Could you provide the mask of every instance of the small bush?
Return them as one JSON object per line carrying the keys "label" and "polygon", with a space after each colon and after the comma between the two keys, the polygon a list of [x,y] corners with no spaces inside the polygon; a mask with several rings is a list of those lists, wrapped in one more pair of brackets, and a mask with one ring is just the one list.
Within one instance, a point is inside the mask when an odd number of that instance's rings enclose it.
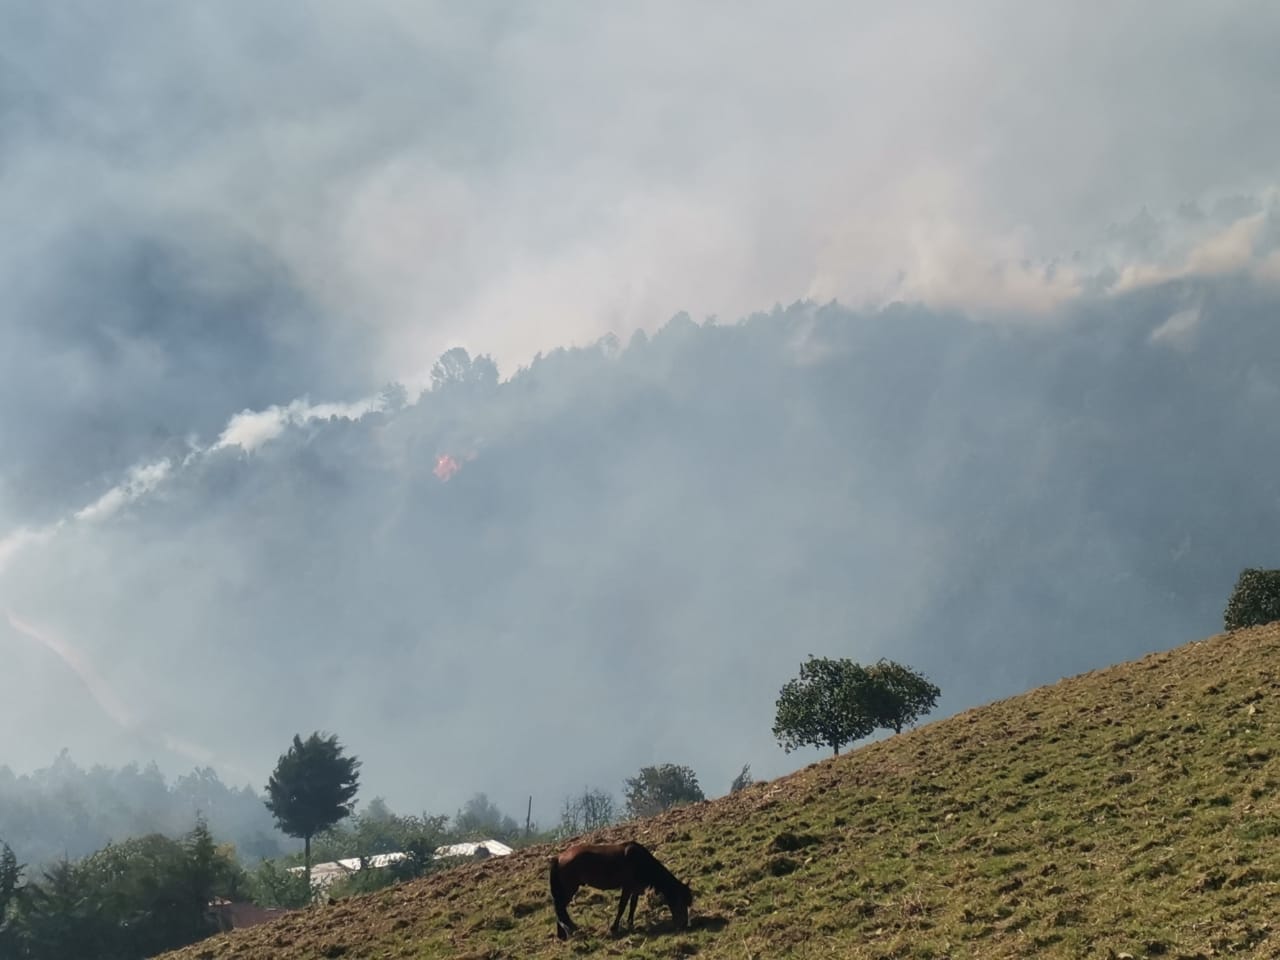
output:
{"label": "small bush", "polygon": [[768,861],[767,868],[769,873],[774,876],[784,876],[793,872],[799,868],[799,863],[795,860],[789,857],[782,856],[773,858]]}
{"label": "small bush", "polygon": [[776,836],[769,845],[769,851],[774,852],[793,852],[818,842],[818,838],[808,834],[796,834],[789,831],[784,831]]}
{"label": "small bush", "polygon": [[1228,602],[1224,616],[1225,629],[1229,631],[1251,626],[1270,623],[1280,619],[1280,570],[1267,570],[1250,568],[1242,571]]}

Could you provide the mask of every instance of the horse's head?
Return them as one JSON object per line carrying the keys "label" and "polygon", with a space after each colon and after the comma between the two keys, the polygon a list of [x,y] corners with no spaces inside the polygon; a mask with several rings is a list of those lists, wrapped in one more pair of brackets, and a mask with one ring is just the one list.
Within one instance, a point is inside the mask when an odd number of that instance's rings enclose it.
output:
{"label": "horse's head", "polygon": [[682,930],[688,928],[689,910],[693,901],[693,894],[691,888],[686,884],[677,880],[675,885],[668,893],[666,897],[673,916],[676,928]]}

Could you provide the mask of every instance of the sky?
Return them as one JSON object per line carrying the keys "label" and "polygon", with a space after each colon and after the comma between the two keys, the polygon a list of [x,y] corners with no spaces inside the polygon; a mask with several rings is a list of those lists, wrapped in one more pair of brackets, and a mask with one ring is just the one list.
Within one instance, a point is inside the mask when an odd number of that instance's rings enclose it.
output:
{"label": "sky", "polygon": [[[505,379],[543,352],[661,328],[678,311],[724,323],[805,298],[871,310],[904,300],[1010,329],[1050,328],[1081,306],[1191,276],[1241,276],[1265,289],[1280,281],[1273,222],[1280,129],[1265,114],[1277,94],[1280,9],[1266,2],[972,3],[399,3],[112,3],[0,3],[0,412],[0,635],[8,722],[27,720],[0,760],[22,770],[46,763],[64,745],[81,761],[123,762],[153,749],[173,767],[211,761],[232,780],[264,784],[269,763],[297,729],[347,724],[356,741],[382,736],[377,723],[311,706],[315,691],[279,693],[290,709],[260,709],[265,685],[250,678],[206,698],[167,690],[181,671],[218,656],[216,636],[237,621],[208,583],[262,570],[248,513],[227,519],[211,481],[184,485],[184,511],[148,506],[184,476],[233,454],[246,471],[266,470],[270,446],[331,416],[354,420],[383,406],[382,387],[398,381],[416,398],[438,356],[455,346],[492,356]],[[451,756],[449,782],[366,766],[367,783],[401,807],[447,809],[502,777],[483,747]],[[745,760],[761,773],[782,773],[805,759],[764,752],[767,735],[710,742],[699,756],[733,752],[706,776],[727,782]],[[561,791],[658,757],[538,780],[542,818],[553,817]],[[273,523],[257,516],[261,538],[305,554],[326,549],[305,523]],[[1171,312],[1152,337],[1168,345],[1194,345],[1202,310],[1193,303]],[[473,721],[484,689],[479,680],[430,715],[446,727]],[[968,688],[952,709],[1013,692],[1022,675]],[[278,630],[312,629],[318,649],[336,649],[341,638],[282,608]],[[946,533],[941,520],[884,532],[926,546]],[[536,687],[557,674],[533,659],[523,678]],[[215,735],[226,710],[243,719],[235,739]],[[503,725],[518,730],[531,706],[513,705]],[[172,639],[180,629],[203,638],[197,651]],[[608,675],[605,663],[579,665],[586,676]],[[162,597],[163,616],[135,612]],[[806,517],[778,534],[802,538]]]}

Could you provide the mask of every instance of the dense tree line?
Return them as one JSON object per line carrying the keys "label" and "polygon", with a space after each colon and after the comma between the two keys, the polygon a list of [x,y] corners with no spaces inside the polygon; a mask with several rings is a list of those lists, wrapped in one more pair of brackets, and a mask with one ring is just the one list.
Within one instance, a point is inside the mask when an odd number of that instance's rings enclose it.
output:
{"label": "dense tree line", "polygon": [[7,845],[0,844],[0,960],[65,960],[72,957],[99,960],[139,960],[204,938],[217,930],[217,923],[208,906],[214,897],[244,898],[249,880],[229,849],[217,846],[204,821],[199,821],[187,835],[177,840],[154,834],[111,844],[79,861],[62,860],[30,874]]}
{"label": "dense tree line", "polygon": [[0,838],[9,844],[20,861],[40,868],[62,859],[78,860],[109,844],[154,833],[176,839],[184,835],[199,816],[205,819],[211,833],[234,846],[236,853],[246,864],[280,856],[293,846],[275,826],[261,796],[250,786],[238,788],[225,785],[211,768],[197,769],[168,783],[156,765],[130,765],[116,769],[98,765],[88,768],[79,767],[65,750],[49,766],[21,776],[0,765]]}
{"label": "dense tree line", "polygon": [[[303,857],[300,853],[262,861],[250,869],[240,862],[231,843],[219,843],[203,819],[198,819],[193,829],[175,839],[154,833],[113,842],[82,858],[56,860],[38,868],[27,863],[0,836],[0,960],[136,960],[204,938],[219,929],[209,904],[215,898],[252,902],[264,907],[302,908],[313,899],[306,875],[289,871]],[[433,856],[438,846],[469,838],[499,834],[512,844],[548,839],[548,834],[522,831],[482,794],[476,794],[454,815],[399,815],[377,796],[364,809],[315,833],[312,859],[319,861],[369,857],[379,853],[406,852],[409,857],[383,869],[359,871],[327,889],[328,896],[342,897],[410,879],[449,865]]]}

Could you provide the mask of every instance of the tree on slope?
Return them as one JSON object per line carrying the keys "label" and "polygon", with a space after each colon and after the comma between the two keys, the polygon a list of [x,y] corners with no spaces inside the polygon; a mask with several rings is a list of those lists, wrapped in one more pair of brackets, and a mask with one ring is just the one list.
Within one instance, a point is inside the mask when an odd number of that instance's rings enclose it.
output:
{"label": "tree on slope", "polygon": [[1280,570],[1246,568],[1241,573],[1230,597],[1224,615],[1224,628],[1231,631],[1250,626],[1266,624],[1280,619]]}
{"label": "tree on slope", "polygon": [[629,817],[638,818],[652,816],[671,808],[704,800],[705,796],[698,783],[696,775],[690,767],[667,763],[656,766],[643,767],[637,776],[625,779],[626,810]]}
{"label": "tree on slope", "polygon": [[900,733],[903,727],[916,721],[934,708],[941,691],[924,676],[901,664],[883,659],[867,669],[868,684],[866,700],[869,712],[877,727],[893,729],[895,733]]}
{"label": "tree on slope", "polygon": [[773,733],[787,753],[805,746],[830,746],[835,756],[844,745],[868,736],[878,726],[868,707],[868,671],[850,659],[815,658],[811,655],[800,667],[799,676],[785,683],[777,701]]}
{"label": "tree on slope", "polygon": [[558,831],[560,836],[567,837],[599,829],[612,823],[616,817],[614,797],[602,789],[585,787],[580,794],[567,798],[564,802],[560,824]]}
{"label": "tree on slope", "polygon": [[455,816],[453,826],[454,832],[460,837],[478,840],[485,839],[495,839],[510,843],[518,839],[523,831],[520,824],[511,816],[502,812],[487,796],[483,791],[471,796]]}
{"label": "tree on slope", "polygon": [[773,733],[787,752],[806,746],[831,747],[835,756],[844,745],[866,737],[879,727],[899,732],[935,706],[941,690],[922,675],[901,664],[883,659],[868,668],[848,659],[815,658],[811,655],[801,666],[800,674],[784,686],[777,701]]}
{"label": "tree on slope", "polygon": [[265,803],[284,833],[304,840],[305,877],[310,890],[311,839],[317,832],[327,829],[352,813],[358,786],[359,759],[345,755],[336,735],[323,736],[315,731],[305,742],[296,734],[289,750],[280,756],[278,763],[266,786],[267,796]]}

